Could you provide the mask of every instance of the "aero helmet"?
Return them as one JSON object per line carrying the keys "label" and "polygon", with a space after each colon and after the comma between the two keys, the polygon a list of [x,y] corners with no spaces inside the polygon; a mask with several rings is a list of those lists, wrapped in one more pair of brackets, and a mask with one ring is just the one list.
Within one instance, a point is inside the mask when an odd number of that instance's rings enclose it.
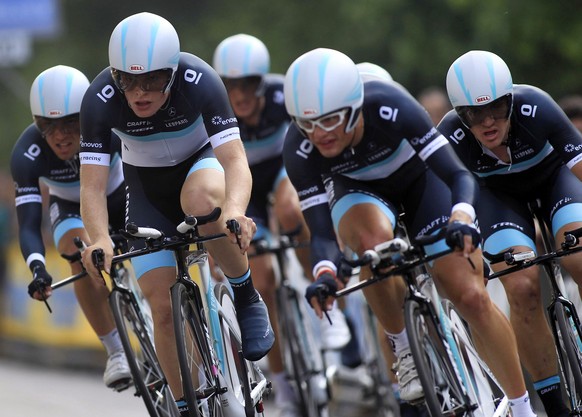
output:
{"label": "aero helmet", "polygon": [[90,84],[88,79],[83,73],[76,69],[68,66],[59,65],[50,68],[39,74],[33,82],[30,92],[30,107],[33,116],[37,116],[51,118],[60,118],[80,112],[81,103],[84,95]]}
{"label": "aero helmet", "polygon": [[222,78],[239,78],[253,76],[263,76],[269,72],[270,68],[270,58],[268,50],[262,41],[253,36],[245,34],[237,34],[224,39],[215,49],[213,57],[213,67]]}
{"label": "aero helmet", "polygon": [[513,84],[510,70],[504,61],[498,56],[490,52],[474,50],[466,53],[453,62],[448,71],[446,79],[446,85],[449,99],[453,107],[464,106],[476,106],[485,105],[502,97],[513,94]]}
{"label": "aero helmet", "polygon": [[317,119],[326,114],[346,108],[350,109],[346,132],[351,131],[354,127],[363,103],[363,86],[360,74],[354,62],[346,55],[338,51],[325,48],[318,48],[303,54],[292,63],[285,76],[284,87],[285,104],[288,113],[294,118]]}
{"label": "aero helmet", "polygon": [[111,69],[121,71],[131,74],[140,74],[163,69],[172,69],[172,78],[163,92],[167,92],[171,86],[179,63],[180,53],[180,44],[178,34],[170,22],[160,16],[145,11],[128,17],[123,20],[115,27],[110,38],[109,47],[109,60]]}
{"label": "aero helmet", "polygon": [[361,76],[365,79],[371,79],[378,78],[390,81],[394,80],[393,79],[389,72],[380,66],[376,64],[368,62],[361,62],[356,65]]}

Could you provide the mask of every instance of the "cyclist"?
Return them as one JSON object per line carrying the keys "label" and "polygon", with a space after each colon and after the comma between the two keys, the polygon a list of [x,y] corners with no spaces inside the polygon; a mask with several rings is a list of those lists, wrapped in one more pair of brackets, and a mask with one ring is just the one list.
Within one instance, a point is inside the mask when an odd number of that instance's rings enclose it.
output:
{"label": "cyclist", "polygon": [[[216,48],[213,55],[213,66],[224,82],[232,107],[238,122],[253,180],[253,186],[247,213],[257,224],[256,239],[270,239],[270,204],[272,200],[272,213],[283,231],[293,230],[300,226],[299,241],[309,242],[309,231],[301,213],[298,196],[285,171],[281,154],[284,140],[290,121],[284,105],[282,75],[269,73],[270,59],[268,50],[264,43],[256,37],[242,33],[225,38]],[[275,294],[275,274],[271,255],[254,256],[250,260],[255,285],[267,304],[274,329],[277,333],[276,299]],[[296,402],[285,374],[279,345],[276,341],[268,357],[270,371],[275,390],[275,402],[286,415],[296,414]],[[350,335],[344,317],[336,306],[334,313],[334,326],[330,326],[328,320],[321,320],[323,346],[327,349],[339,349],[348,342]],[[307,278],[312,280],[309,249],[297,249],[296,253]]]}
{"label": "cyclist", "polygon": [[[38,75],[31,86],[30,95],[30,105],[34,122],[26,128],[17,141],[11,155],[11,171],[15,186],[15,200],[19,229],[19,237],[21,252],[33,275],[33,280],[28,287],[28,295],[40,301],[51,296],[52,277],[46,269],[45,249],[42,232],[43,202],[41,183],[48,186],[50,220],[54,242],[58,252],[66,256],[71,256],[78,252],[72,238],[77,237],[89,241],[80,216],[79,156],[80,140],[79,113],[83,96],[89,85],[89,81],[83,73],[72,67],[61,65],[49,68]],[[103,380],[107,386],[119,390],[126,388],[130,381],[131,375],[109,305],[107,288],[90,279],[81,279],[74,282],[74,289],[80,306],[90,325],[105,347],[108,358]],[[111,173],[107,187],[107,202],[112,214],[111,219],[113,227],[123,227],[124,192],[119,139],[112,135],[112,145],[110,149],[110,164],[106,167]],[[72,275],[82,272],[82,264],[77,260],[70,263]]]}
{"label": "cyclist", "polygon": [[[265,305],[253,286],[246,253],[256,228],[255,223],[244,215],[251,190],[251,177],[240,136],[237,121],[231,109],[223,83],[211,66],[192,54],[181,52],[178,35],[171,23],[157,15],[144,12],[129,16],[118,24],[112,32],[109,45],[109,67],[103,70],[90,85],[81,106],[83,143],[81,149],[81,204],[82,214],[93,245],[83,252],[83,261],[91,275],[98,278],[99,273],[90,262],[91,253],[98,247],[105,251],[105,271],[109,270],[113,252],[107,243],[107,216],[104,205],[104,197],[111,129],[120,136],[123,148],[122,157],[127,190],[126,221],[157,228],[169,236],[176,234],[176,225],[184,219],[185,213],[195,215],[207,214],[215,207],[222,207],[222,213],[219,221],[199,227],[202,234],[226,232],[230,238],[208,242],[206,246],[227,277],[233,289],[242,338],[243,355],[250,360],[258,360],[268,353],[275,339]],[[175,281],[175,261],[170,250],[136,258],[133,264],[141,288],[152,309],[156,350],[168,381],[181,410],[188,413],[182,394],[170,308],[169,288]],[[240,225],[239,233],[231,234],[226,226],[226,219],[236,219]]]}
{"label": "cyclist", "polygon": [[[448,72],[446,80],[448,95],[454,109],[443,118],[438,128],[450,142],[460,158],[479,180],[481,189],[477,212],[485,250],[491,253],[499,253],[513,246],[516,251],[536,250],[534,221],[527,203],[538,197],[558,245],[563,241],[564,231],[582,227],[582,163],[582,135],[572,124],[561,109],[547,93],[533,86],[513,83],[509,68],[499,56],[487,51],[469,51],[454,61]],[[568,411],[562,399],[554,344],[542,305],[538,269],[529,268],[506,276],[502,279],[510,307],[510,318],[517,338],[520,355],[549,416],[567,416]],[[577,283],[582,284],[582,255],[573,255],[563,258],[563,265]],[[505,264],[492,265],[494,270],[506,269]]]}
{"label": "cyclist", "polygon": [[[308,287],[306,295],[319,316],[323,310],[316,299],[319,287],[327,287],[330,293],[343,284],[336,278],[341,255],[337,246],[334,229],[344,244],[361,256],[365,250],[392,238],[396,216],[402,206],[407,215],[406,224],[411,236],[430,234],[443,227],[447,227],[446,243],[458,249],[454,253],[435,261],[433,267],[435,281],[469,323],[483,355],[512,402],[512,410],[516,416],[533,416],[520,366],[514,336],[508,321],[490,299],[484,285],[479,236],[473,224],[475,220],[473,205],[477,197],[478,187],[472,176],[459,160],[445,138],[436,130],[426,112],[400,84],[381,80],[369,80],[363,83],[354,62],[341,52],[319,47],[297,58],[287,70],[284,87],[286,107],[295,122],[287,135],[284,150],[285,165],[291,180],[298,191],[312,238],[315,283]],[[416,402],[423,394],[409,349],[402,309],[405,289],[402,280],[390,278],[364,290],[364,295],[389,336],[396,355],[401,399]],[[444,239],[428,248],[430,253],[446,249]],[[368,279],[372,271],[364,267],[359,279]],[[333,297],[326,297],[325,308]]]}

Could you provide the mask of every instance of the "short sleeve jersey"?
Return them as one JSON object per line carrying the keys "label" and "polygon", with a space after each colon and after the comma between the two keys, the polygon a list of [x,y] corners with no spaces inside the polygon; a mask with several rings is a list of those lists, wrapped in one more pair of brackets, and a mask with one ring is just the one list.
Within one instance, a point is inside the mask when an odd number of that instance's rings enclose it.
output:
{"label": "short sleeve jersey", "polygon": [[113,130],[122,140],[122,158],[124,163],[140,167],[162,167],[178,165],[210,142],[214,148],[231,140],[240,138],[239,128],[222,81],[214,69],[201,59],[191,54],[181,53],[179,63],[168,99],[157,113],[150,117],[140,119],[129,107],[123,93],[116,88],[108,68],[102,71],[91,84],[83,100],[81,111],[81,131],[82,135],[81,164],[107,165],[109,152],[109,132]]}
{"label": "short sleeve jersey", "polygon": [[[444,137],[436,130],[426,112],[407,90],[395,82],[377,81],[364,82],[364,101],[362,110],[364,117],[364,132],[362,140],[355,147],[349,147],[336,157],[324,158],[308,139],[304,137],[295,125],[290,128],[286,138],[284,153],[285,166],[290,178],[298,193],[302,208],[313,236],[328,236],[330,227],[328,201],[333,201],[332,189],[326,192],[323,184],[326,178],[336,175],[342,175],[357,181],[372,183],[379,189],[388,194],[398,190],[405,190],[412,180],[425,172],[428,165],[443,176],[451,175],[460,164]],[[453,189],[453,202],[466,202],[473,204],[475,197],[473,189],[463,189],[459,186],[457,190]],[[329,249],[316,247],[311,250],[315,253],[315,258],[327,256]],[[447,158],[452,155],[455,163],[449,164]],[[440,157],[430,159],[438,153]],[[467,171],[461,166],[463,172]]]}
{"label": "short sleeve jersey", "polygon": [[[15,187],[15,202],[19,225],[20,243],[25,259],[32,253],[44,253],[44,246],[40,232],[40,224],[43,216],[40,182],[44,182],[48,187],[50,195],[58,198],[76,203],[80,203],[80,180],[79,159],[77,155],[72,160],[64,161],[57,157],[34,124],[30,124],[24,131],[16,142],[11,155],[11,172]],[[109,132],[109,153],[107,157],[110,172],[107,188],[107,195],[112,194],[123,182],[123,175],[120,154],[120,142],[117,136]]]}
{"label": "short sleeve jersey", "polygon": [[548,94],[538,88],[527,85],[515,85],[514,89],[510,131],[507,145],[510,162],[506,164],[480,144],[468,128],[464,126],[453,110],[448,113],[438,125],[438,129],[450,142],[460,158],[477,177],[482,184],[514,193],[528,192],[533,190],[561,165],[565,164],[570,168],[582,160],[582,134],[573,126],[560,108]]}

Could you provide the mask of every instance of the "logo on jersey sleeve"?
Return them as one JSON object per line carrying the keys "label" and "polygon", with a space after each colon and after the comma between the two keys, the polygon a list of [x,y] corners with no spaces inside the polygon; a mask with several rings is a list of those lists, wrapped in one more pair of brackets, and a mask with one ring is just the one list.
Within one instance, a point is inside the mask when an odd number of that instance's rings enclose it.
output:
{"label": "logo on jersey sleeve", "polygon": [[211,123],[217,126],[224,126],[228,125],[232,123],[237,123],[237,119],[234,117],[232,118],[224,119],[220,116],[216,115],[218,116],[213,116],[211,120]]}

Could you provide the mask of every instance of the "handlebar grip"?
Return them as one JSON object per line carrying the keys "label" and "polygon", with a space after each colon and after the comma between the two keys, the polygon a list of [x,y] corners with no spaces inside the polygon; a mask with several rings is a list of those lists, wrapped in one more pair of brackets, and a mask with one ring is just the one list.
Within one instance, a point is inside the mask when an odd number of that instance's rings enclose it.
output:
{"label": "handlebar grip", "polygon": [[157,239],[163,236],[163,233],[157,229],[145,227],[139,227],[133,223],[128,223],[126,226],[126,232],[132,236],[136,237]]}

